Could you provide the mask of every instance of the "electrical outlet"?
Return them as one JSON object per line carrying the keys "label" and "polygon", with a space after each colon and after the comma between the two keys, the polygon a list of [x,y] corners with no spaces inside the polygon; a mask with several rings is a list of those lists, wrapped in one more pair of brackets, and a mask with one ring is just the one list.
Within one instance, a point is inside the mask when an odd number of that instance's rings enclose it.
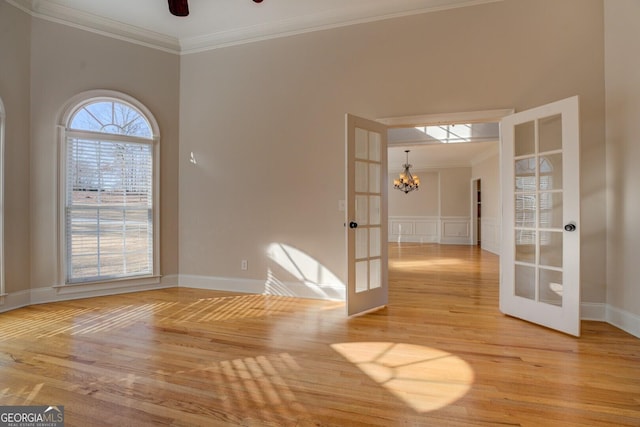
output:
{"label": "electrical outlet", "polygon": [[248,261],[246,260],[242,260],[241,263],[241,270],[245,270],[244,271],[248,270]]}

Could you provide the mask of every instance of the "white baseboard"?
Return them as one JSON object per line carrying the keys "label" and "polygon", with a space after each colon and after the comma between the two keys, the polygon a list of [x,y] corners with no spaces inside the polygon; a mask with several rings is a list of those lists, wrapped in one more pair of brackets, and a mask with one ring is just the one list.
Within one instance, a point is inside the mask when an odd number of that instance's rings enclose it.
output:
{"label": "white baseboard", "polygon": [[0,306],[0,313],[24,307],[30,305],[30,291],[28,290],[26,291],[21,291],[7,294],[2,297],[3,301],[3,305]]}
{"label": "white baseboard", "polygon": [[330,300],[345,300],[346,290],[345,286],[341,283],[333,284],[322,284],[294,282],[283,282],[270,277],[266,281],[262,280],[239,278],[231,278],[207,276],[195,275],[179,275],[179,286],[192,288],[231,292],[286,296],[291,297]]}
{"label": "white baseboard", "polygon": [[0,312],[7,311],[31,305],[71,300],[136,292],[169,288],[178,286],[178,275],[167,275],[159,279],[155,279],[136,283],[124,282],[117,282],[82,285],[56,286],[50,286],[35,288],[30,290],[7,294],[4,298],[4,305],[0,306]]}
{"label": "white baseboard", "polygon": [[[48,287],[10,293],[2,296],[4,304],[0,306],[0,313],[35,304],[118,294],[176,287],[184,287],[242,293],[275,295],[302,298],[345,301],[346,288],[342,283],[334,284],[308,284],[297,282],[283,282],[272,279],[263,280],[234,278],[227,278],[193,275],[170,275],[163,276],[159,284],[131,285],[124,285],[116,287],[86,290],[70,289],[60,292],[60,288]],[[581,319],[606,322],[640,339],[640,316],[603,303],[581,303]]]}
{"label": "white baseboard", "polygon": [[608,305],[606,311],[606,322],[636,337],[640,338],[640,316],[634,314],[624,310]]}

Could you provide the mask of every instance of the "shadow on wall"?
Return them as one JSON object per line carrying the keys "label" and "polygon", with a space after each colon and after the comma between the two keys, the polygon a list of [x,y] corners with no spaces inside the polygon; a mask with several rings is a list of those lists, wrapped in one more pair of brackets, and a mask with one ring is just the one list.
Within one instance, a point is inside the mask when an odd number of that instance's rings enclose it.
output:
{"label": "shadow on wall", "polygon": [[309,298],[335,300],[345,300],[346,286],[337,276],[311,256],[300,250],[282,243],[272,243],[267,250],[268,257],[272,262],[268,269],[264,293],[270,295],[291,296]]}

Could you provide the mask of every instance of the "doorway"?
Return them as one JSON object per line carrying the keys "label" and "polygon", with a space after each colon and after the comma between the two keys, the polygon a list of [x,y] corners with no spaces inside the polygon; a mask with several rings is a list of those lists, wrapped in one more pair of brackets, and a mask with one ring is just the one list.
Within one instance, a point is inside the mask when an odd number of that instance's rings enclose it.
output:
{"label": "doorway", "polygon": [[471,183],[471,228],[472,244],[481,247],[482,233],[482,205],[481,207],[482,199],[482,178],[474,178]]}
{"label": "doorway", "polygon": [[[493,110],[483,112],[418,116],[379,120],[389,126],[388,140],[389,178],[389,241],[396,242],[432,243],[481,246],[490,252],[499,255],[501,218],[500,211],[499,148],[499,120],[513,110]],[[405,152],[408,148],[412,172],[420,177],[420,190],[405,194],[398,195],[392,184],[405,161]],[[478,209],[478,189],[481,193],[479,202],[486,205]],[[391,204],[394,200],[398,202],[398,207]]]}

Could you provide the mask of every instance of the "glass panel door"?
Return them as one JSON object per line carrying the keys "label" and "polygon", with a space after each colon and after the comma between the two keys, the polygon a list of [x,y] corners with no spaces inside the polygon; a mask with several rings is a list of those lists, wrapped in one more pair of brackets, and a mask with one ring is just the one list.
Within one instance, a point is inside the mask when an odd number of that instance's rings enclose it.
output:
{"label": "glass panel door", "polygon": [[349,115],[347,115],[347,230],[348,271],[347,308],[349,316],[385,305],[387,301],[387,281],[386,174],[387,165],[386,126],[379,123]]}
{"label": "glass panel door", "polygon": [[505,117],[502,122],[502,158],[501,162],[503,186],[503,238],[501,262],[500,308],[504,313],[579,336],[580,324],[579,312],[580,300],[580,233],[576,230],[579,217],[580,194],[579,185],[579,143],[578,98],[575,97]]}

